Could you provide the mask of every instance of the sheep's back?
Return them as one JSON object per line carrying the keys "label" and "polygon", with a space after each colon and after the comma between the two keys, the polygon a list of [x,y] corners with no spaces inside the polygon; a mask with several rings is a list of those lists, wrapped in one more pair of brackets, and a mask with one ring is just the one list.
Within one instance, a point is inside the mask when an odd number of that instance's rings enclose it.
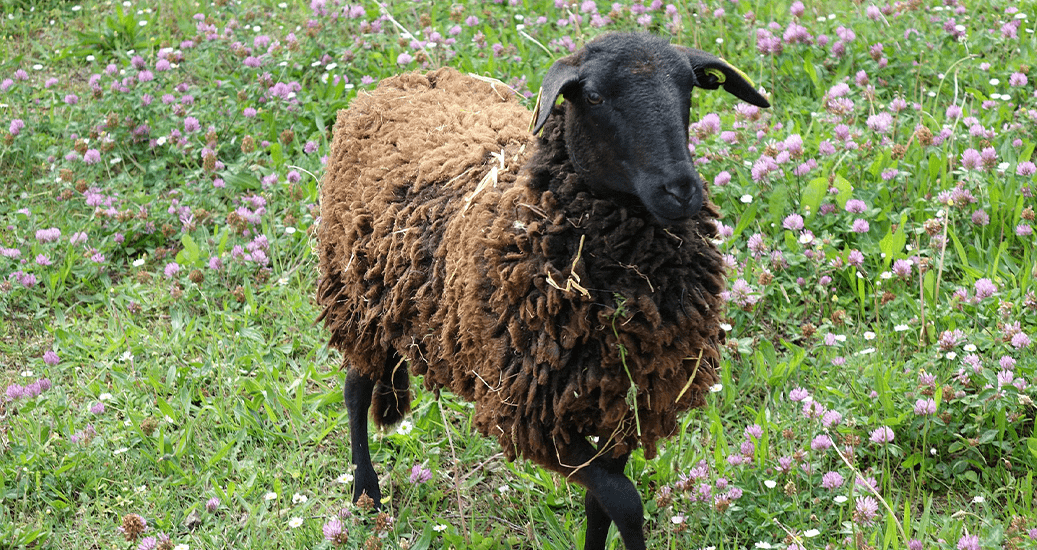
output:
{"label": "sheep's back", "polygon": [[[502,84],[491,84],[446,68],[426,74],[409,73],[384,80],[374,91],[359,93],[348,109],[339,112],[321,193],[319,302],[325,308],[321,316],[331,331],[331,345],[341,350],[347,363],[367,376],[378,377],[388,348],[398,350],[411,361],[413,371],[426,375],[426,386],[446,386],[470,399],[472,382],[456,379],[449,367],[438,365],[455,351],[444,346],[460,346],[458,296],[466,291],[462,285],[444,283],[475,260],[467,251],[442,245],[449,225],[490,227],[486,217],[493,215],[484,207],[472,208],[469,202],[492,203],[500,188],[513,181],[527,151],[529,113]],[[480,182],[500,160],[492,154],[504,153],[507,170],[498,171],[496,185],[475,192]],[[428,371],[429,359],[436,364]]]}

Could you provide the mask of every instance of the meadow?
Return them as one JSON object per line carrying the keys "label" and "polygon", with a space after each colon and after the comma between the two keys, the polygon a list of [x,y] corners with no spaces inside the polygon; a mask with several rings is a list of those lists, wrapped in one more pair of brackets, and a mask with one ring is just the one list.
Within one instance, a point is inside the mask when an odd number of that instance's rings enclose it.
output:
{"label": "meadow", "polygon": [[546,66],[602,32],[644,30],[723,56],[764,89],[774,107],[762,111],[721,93],[695,91],[689,145],[722,215],[719,244],[729,268],[723,379],[651,461],[636,452],[627,470],[644,497],[649,548],[925,549],[1036,548],[1037,259],[1034,246],[1037,122],[1037,42],[1033,1],[881,0],[541,1],[216,0],[211,2],[0,0],[0,548],[214,549],[218,548],[555,549],[582,547],[583,491],[526,462],[508,463],[493,442],[471,433],[471,404],[418,390],[413,417],[372,443],[385,497],[383,513],[354,506],[340,358],[316,320],[318,192],[336,111],[390,74],[448,66],[507,82],[531,107]]}

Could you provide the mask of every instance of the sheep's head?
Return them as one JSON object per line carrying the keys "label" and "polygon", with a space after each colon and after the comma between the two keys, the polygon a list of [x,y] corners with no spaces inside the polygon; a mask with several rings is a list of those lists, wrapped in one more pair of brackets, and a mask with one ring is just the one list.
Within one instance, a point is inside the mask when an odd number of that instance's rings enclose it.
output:
{"label": "sheep's head", "polygon": [[698,50],[671,45],[663,39],[645,34],[608,34],[588,43],[584,49],[553,64],[544,79],[533,125],[533,133],[540,133],[559,94],[566,100],[565,140],[571,162],[595,192],[633,194],[656,219],[665,224],[677,223],[696,215],[703,203],[703,184],[694,167],[688,144],[690,93],[694,87],[724,90],[749,103],[762,107],[770,107],[768,101],[756,91],[751,81],[740,71],[719,58]]}

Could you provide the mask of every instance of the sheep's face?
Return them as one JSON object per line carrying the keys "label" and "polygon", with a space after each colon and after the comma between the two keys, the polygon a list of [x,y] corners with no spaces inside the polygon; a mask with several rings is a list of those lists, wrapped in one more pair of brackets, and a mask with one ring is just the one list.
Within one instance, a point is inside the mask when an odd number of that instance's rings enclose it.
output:
{"label": "sheep's face", "polygon": [[565,138],[570,159],[587,184],[597,193],[617,196],[634,195],[659,222],[669,225],[687,220],[699,211],[704,200],[703,183],[695,169],[688,147],[688,133],[691,89],[697,86],[715,88],[724,83],[725,89],[754,104],[769,106],[744,75],[720,59],[700,51],[670,45],[662,39],[648,35],[610,34],[591,42],[585,49],[554,64],[545,78],[534,130],[538,131],[546,120],[554,98],[561,94],[566,100]]}

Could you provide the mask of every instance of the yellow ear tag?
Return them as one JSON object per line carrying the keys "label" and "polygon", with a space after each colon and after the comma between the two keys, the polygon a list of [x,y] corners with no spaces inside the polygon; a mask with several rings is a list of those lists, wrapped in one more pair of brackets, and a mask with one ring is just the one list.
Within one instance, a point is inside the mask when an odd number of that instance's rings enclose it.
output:
{"label": "yellow ear tag", "polygon": [[538,91],[536,102],[533,109],[533,115],[530,121],[528,129],[531,133],[536,125],[537,118],[538,119],[540,110],[543,92],[542,86]]}
{"label": "yellow ear tag", "polygon": [[726,76],[721,70],[714,68],[707,68],[703,71],[707,74],[713,75],[717,80],[717,84],[723,84],[726,80]]}
{"label": "yellow ear tag", "polygon": [[[756,88],[755,83],[741,70],[731,64],[727,63],[728,68],[729,68],[735,72],[745,80],[752,88]],[[725,79],[721,79],[720,82],[723,83]],[[707,69],[707,73],[711,70]]]}

